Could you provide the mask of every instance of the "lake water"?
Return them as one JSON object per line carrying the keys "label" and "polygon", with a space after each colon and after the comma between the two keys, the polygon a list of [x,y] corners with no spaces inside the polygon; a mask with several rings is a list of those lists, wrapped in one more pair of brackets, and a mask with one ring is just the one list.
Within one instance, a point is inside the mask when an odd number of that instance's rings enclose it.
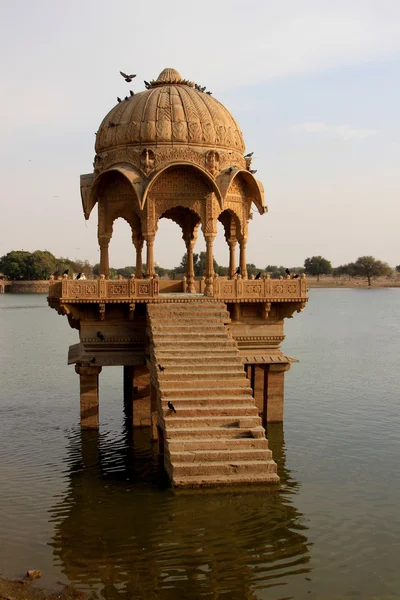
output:
{"label": "lake water", "polygon": [[144,430],[129,431],[123,420],[122,368],[105,368],[100,377],[100,432],[80,432],[78,378],[73,367],[66,364],[68,346],[77,341],[77,332],[70,329],[66,319],[47,307],[45,296],[0,295],[0,574],[16,578],[32,567],[43,570],[42,586],[70,582],[81,589],[95,592],[106,599],[258,599],[400,599],[400,482],[399,455],[400,429],[399,403],[400,289],[344,290],[310,290],[310,300],[304,312],[286,321],[285,352],[300,359],[286,376],[285,426],[270,426],[268,434],[283,486],[278,490],[262,488],[173,492],[160,483],[157,460]]}

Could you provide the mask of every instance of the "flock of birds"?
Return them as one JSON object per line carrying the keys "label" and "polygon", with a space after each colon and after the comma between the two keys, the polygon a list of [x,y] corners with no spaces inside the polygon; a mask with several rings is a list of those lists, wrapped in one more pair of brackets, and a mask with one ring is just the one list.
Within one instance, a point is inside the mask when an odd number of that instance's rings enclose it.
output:
{"label": "flock of birds", "polygon": [[[130,83],[136,76],[136,74],[128,74],[120,71],[120,75],[124,78],[125,82]],[[206,86],[201,86],[198,84],[194,84],[195,89],[210,96],[213,94],[210,90],[206,91]],[[149,82],[144,79],[145,88],[150,89],[154,82]],[[117,97],[118,104],[119,103],[123,102],[123,98]],[[130,93],[130,97],[133,97],[135,95],[133,91],[129,89]],[[183,80],[183,83],[191,84],[188,80]],[[124,100],[126,101],[129,100],[129,96],[125,96]],[[109,125],[112,126],[114,125]]]}

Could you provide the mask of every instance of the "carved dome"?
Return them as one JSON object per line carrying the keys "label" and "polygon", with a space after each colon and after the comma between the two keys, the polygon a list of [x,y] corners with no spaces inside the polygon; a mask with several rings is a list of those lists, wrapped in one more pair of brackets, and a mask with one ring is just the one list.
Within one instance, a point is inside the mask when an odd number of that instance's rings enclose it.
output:
{"label": "carved dome", "polygon": [[106,150],[120,146],[179,145],[234,150],[240,153],[244,152],[245,146],[239,126],[231,114],[222,104],[191,81],[182,79],[179,73],[173,69],[164,69],[156,80],[145,82],[147,89],[119,102],[106,116],[101,124],[96,137],[96,152],[100,153]]}

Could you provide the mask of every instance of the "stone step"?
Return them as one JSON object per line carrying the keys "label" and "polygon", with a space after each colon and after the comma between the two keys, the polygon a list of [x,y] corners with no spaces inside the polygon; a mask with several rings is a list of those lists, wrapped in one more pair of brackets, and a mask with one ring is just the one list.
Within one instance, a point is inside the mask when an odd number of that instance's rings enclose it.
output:
{"label": "stone step", "polygon": [[220,338],[214,338],[210,336],[210,338],[203,337],[202,339],[198,338],[193,339],[189,338],[181,339],[179,336],[173,339],[167,336],[163,338],[153,338],[153,347],[157,349],[170,349],[172,344],[173,345],[183,351],[189,350],[193,350],[211,353],[215,351],[221,351],[228,347],[237,349],[237,345],[235,341],[225,336]]}
{"label": "stone step", "polygon": [[[188,407],[215,406],[222,408],[222,407],[227,406],[243,407],[255,406],[253,397],[248,396],[214,396],[213,398],[203,397],[196,399],[195,404],[192,397],[175,398],[173,401],[174,406],[177,411]],[[165,408],[169,399],[167,398],[162,399],[162,406]]]}
{"label": "stone step", "polygon": [[250,429],[261,425],[261,419],[257,416],[230,416],[230,415],[195,417],[180,417],[178,413],[176,414],[171,411],[167,411],[172,414],[164,415],[164,421],[166,426],[176,429],[181,428],[187,429],[191,428],[194,429],[206,427],[215,428],[221,428],[226,430],[231,429]]}
{"label": "stone step", "polygon": [[279,477],[276,473],[260,474],[253,473],[249,474],[244,474],[230,473],[232,474],[222,476],[206,475],[199,476],[197,475],[173,477],[173,486],[178,487],[196,488],[199,487],[207,487],[230,486],[256,484],[262,485],[267,484],[279,484]]}
{"label": "stone step", "polygon": [[178,406],[175,402],[174,406],[177,412],[172,414],[167,405],[163,406],[163,414],[165,418],[172,416],[182,419],[189,417],[192,418],[206,419],[210,417],[225,417],[234,421],[240,420],[242,417],[253,416],[258,416],[258,409],[254,406],[233,406],[229,405],[217,406],[214,404],[203,406]]}
{"label": "stone step", "polygon": [[210,311],[218,309],[221,310],[226,310],[226,306],[224,302],[204,301],[191,301],[189,302],[173,302],[169,303],[165,302],[161,303],[150,303],[147,305],[148,311],[152,314],[163,312],[169,312],[179,310],[185,310],[191,312],[200,309],[204,311]]}
{"label": "stone step", "polygon": [[204,398],[204,397],[209,399],[214,398],[217,400],[219,396],[226,397],[234,397],[239,396],[253,399],[251,387],[236,387],[231,383],[229,387],[221,387],[217,389],[214,387],[202,387],[204,388],[196,387],[182,387],[165,389],[163,385],[161,385],[160,389],[162,397],[168,400],[172,398],[184,398],[191,400],[195,403],[197,399]]}
{"label": "stone step", "polygon": [[187,317],[197,321],[201,323],[203,317],[224,319],[230,317],[229,313],[226,308],[216,307],[212,306],[209,308],[200,307],[192,305],[192,308],[187,308],[186,305],[175,305],[175,307],[170,309],[165,307],[163,308],[159,308],[156,312],[148,307],[148,316],[153,320],[168,317],[166,318]]}
{"label": "stone step", "polygon": [[277,472],[277,466],[274,461],[242,460],[236,460],[231,462],[213,462],[209,461],[205,462],[181,463],[175,461],[172,465],[172,469],[173,477],[201,475],[227,475],[240,474],[244,473],[249,474],[253,473],[257,475],[275,473]]}
{"label": "stone step", "polygon": [[210,328],[206,331],[200,332],[182,332],[179,327],[173,332],[166,331],[160,332],[153,332],[153,340],[156,344],[165,343],[190,342],[197,341],[195,342],[208,343],[211,341],[232,341],[232,339],[228,337],[226,333],[222,332],[216,332]]}
{"label": "stone step", "polygon": [[260,436],[260,439],[265,439],[265,429],[259,425],[246,428],[230,427],[204,426],[204,423],[197,427],[174,427],[170,420],[168,424],[168,429],[165,431],[168,442],[173,441],[182,441],[198,439],[202,440],[203,442],[207,439],[214,441],[217,439],[223,440],[242,439],[256,439]]}
{"label": "stone step", "polygon": [[221,360],[212,364],[205,363],[193,364],[187,364],[184,362],[174,365],[170,364],[169,372],[181,376],[186,375],[190,376],[192,374],[197,376],[203,374],[203,373],[211,376],[214,374],[220,375],[221,374],[230,374],[237,373],[244,374],[244,368],[240,357],[236,357],[231,360],[231,364],[222,362]]}
{"label": "stone step", "polygon": [[218,371],[214,364],[209,371],[205,370],[204,366],[200,367],[196,372],[195,367],[190,367],[190,371],[187,367],[170,367],[162,373],[163,380],[184,382],[189,381],[196,383],[199,381],[207,380],[216,381],[222,378],[228,377],[232,380],[240,379],[246,376],[242,367],[238,366],[236,370],[232,367],[228,369],[223,367]]}
{"label": "stone step", "polygon": [[177,452],[183,452],[187,451],[191,452],[198,451],[209,451],[214,450],[220,452],[232,450],[252,449],[255,450],[268,450],[268,440],[264,437],[260,438],[246,437],[225,439],[227,438],[205,439],[197,438],[184,440],[176,439],[168,439],[166,447],[170,453]]}
{"label": "stone step", "polygon": [[272,458],[272,451],[268,449],[240,448],[242,449],[225,449],[215,450],[211,449],[201,450],[171,451],[166,448],[166,452],[169,452],[171,462],[176,463],[202,463],[208,461],[218,463],[216,462],[241,461],[252,461],[256,460],[265,461],[270,461]]}
{"label": "stone step", "polygon": [[230,378],[218,378],[214,380],[209,379],[203,380],[199,377],[198,379],[178,378],[173,375],[173,379],[167,369],[159,375],[159,381],[163,391],[172,389],[191,390],[195,391],[201,389],[206,388],[210,389],[211,384],[213,389],[217,389],[222,388],[226,389],[235,388],[246,388],[251,389],[250,385],[250,381],[246,378],[244,373],[242,373],[242,377],[238,377],[233,380]]}
{"label": "stone step", "polygon": [[174,333],[178,331],[185,333],[191,333],[195,334],[198,333],[202,334],[206,333],[210,326],[214,332],[219,332],[226,334],[226,330],[225,325],[218,320],[211,326],[209,322],[205,327],[203,323],[199,324],[193,321],[185,323],[181,323],[177,326],[175,323],[171,324],[164,320],[159,324],[157,320],[155,324],[152,324],[152,329],[153,335],[157,335],[160,333],[164,333],[169,332]]}
{"label": "stone step", "polygon": [[191,369],[196,367],[200,369],[211,368],[218,366],[226,365],[227,367],[231,368],[239,366],[244,371],[242,359],[238,353],[234,353],[229,349],[229,355],[223,354],[216,356],[209,355],[201,356],[192,355],[188,356],[186,353],[180,354],[168,354],[167,351],[162,351],[163,366],[170,366],[174,369],[182,368],[186,370],[186,366]]}
{"label": "stone step", "polygon": [[148,322],[152,327],[156,327],[164,325],[173,326],[179,324],[190,326],[203,327],[204,323],[222,326],[230,322],[230,319],[228,311],[219,311],[214,314],[200,312],[191,314],[186,312],[183,312],[175,314],[166,313],[162,315],[149,315]]}
{"label": "stone step", "polygon": [[197,356],[200,358],[208,358],[211,360],[219,359],[219,357],[228,357],[239,356],[239,351],[235,345],[225,346],[217,346],[214,348],[194,347],[188,346],[183,348],[177,343],[176,348],[172,348],[169,346],[158,346],[156,354],[158,356],[163,356],[190,357]]}

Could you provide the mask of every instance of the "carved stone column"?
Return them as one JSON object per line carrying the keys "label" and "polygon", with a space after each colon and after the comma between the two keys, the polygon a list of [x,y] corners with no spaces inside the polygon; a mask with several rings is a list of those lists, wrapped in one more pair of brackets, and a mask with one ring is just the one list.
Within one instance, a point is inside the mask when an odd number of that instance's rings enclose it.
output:
{"label": "carved stone column", "polygon": [[136,267],[135,274],[136,278],[142,278],[142,255],[143,243],[143,239],[141,239],[134,242],[136,250]]}
{"label": "carved stone column", "polygon": [[143,236],[146,242],[147,255],[146,266],[146,271],[147,277],[151,277],[154,273],[154,244],[155,234],[148,234]]}
{"label": "carved stone column", "polygon": [[236,270],[236,253],[237,239],[235,238],[228,238],[227,241],[229,248],[229,252],[230,256],[229,261],[229,276],[231,279],[234,277]]}
{"label": "carved stone column", "polygon": [[84,366],[80,364],[76,364],[75,369],[80,378],[80,407],[81,427],[85,429],[98,429],[99,423],[99,388],[98,377],[102,369],[101,367],[88,366]]}
{"label": "carved stone column", "polygon": [[246,238],[242,238],[239,242],[240,246],[240,272],[242,279],[247,279],[248,277],[246,263],[246,246],[247,240]]}
{"label": "carved stone column", "polygon": [[214,293],[213,286],[214,273],[213,260],[213,247],[214,235],[206,237],[206,262],[205,275],[206,281],[205,296],[213,296],[213,291]]}
{"label": "carved stone column", "polygon": [[106,277],[110,277],[109,256],[109,245],[110,239],[109,237],[102,236],[99,237],[100,253],[100,274],[104,274]]}

